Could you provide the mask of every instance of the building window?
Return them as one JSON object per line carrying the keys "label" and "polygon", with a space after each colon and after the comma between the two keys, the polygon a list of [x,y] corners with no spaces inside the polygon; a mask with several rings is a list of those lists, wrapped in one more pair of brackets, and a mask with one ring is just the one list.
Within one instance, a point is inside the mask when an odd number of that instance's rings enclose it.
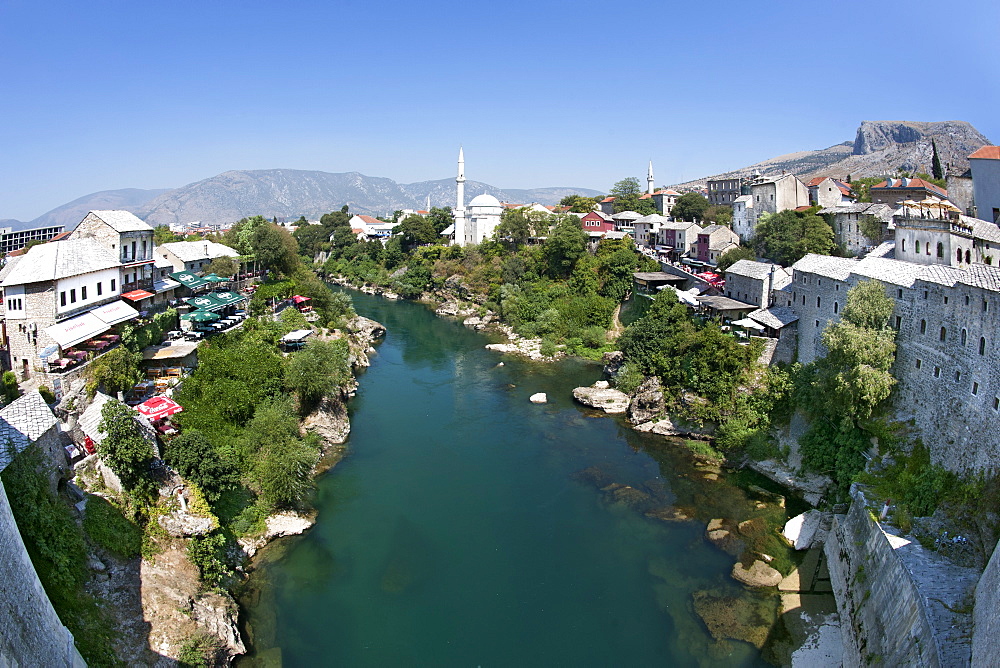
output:
{"label": "building window", "polygon": [[814,323],[815,327],[818,328],[820,324],[820,322],[819,320],[815,320]]}
{"label": "building window", "polygon": [[896,316],[895,319],[895,328],[898,332],[901,326],[901,316]]}
{"label": "building window", "polygon": [[116,290],[116,279],[110,279],[110,289],[113,294]]}
{"label": "building window", "polygon": [[955,381],[958,382],[960,381],[961,377],[961,371],[956,371],[955,374]]}
{"label": "building window", "polygon": [[103,283],[99,282],[97,284],[97,295],[100,296],[102,295],[102,284]]}
{"label": "building window", "polygon": [[944,296],[943,301],[946,306],[949,302],[949,298],[948,296]]}
{"label": "building window", "polygon": [[67,305],[66,292],[61,290],[60,295],[60,304],[61,306],[65,306]]}
{"label": "building window", "polygon": [[940,367],[934,367],[934,376],[935,378],[939,378],[940,376],[940,371],[941,371]]}
{"label": "building window", "polygon": [[946,329],[945,327],[941,327],[940,331],[939,340],[943,342],[944,341],[946,340]]}
{"label": "building window", "polygon": [[967,330],[963,328],[961,331],[961,344],[962,346],[966,345],[967,339]]}
{"label": "building window", "polygon": [[984,354],[985,356],[985,338],[981,336],[979,344],[979,355],[983,356]]}
{"label": "building window", "polygon": [[988,302],[984,299],[982,303],[982,309],[983,313],[988,312]]}
{"label": "building window", "polygon": [[906,245],[905,243],[906,239],[905,238],[901,240],[901,249],[904,253],[906,249]]}
{"label": "building window", "polygon": [[937,244],[937,252],[936,254],[938,258],[943,258],[944,253],[943,249],[943,245],[940,241]]}
{"label": "building window", "polygon": [[963,262],[962,261],[962,253],[961,249],[957,249],[956,252],[956,261],[959,263]]}
{"label": "building window", "polygon": [[928,297],[928,290],[924,290],[923,293],[923,299],[925,299],[925,301]]}
{"label": "building window", "polygon": [[87,287],[82,285],[81,290],[81,300],[86,300],[87,298]]}
{"label": "building window", "polygon": [[978,395],[979,387],[979,386],[978,382],[973,382],[972,387],[972,394],[974,395]]}
{"label": "building window", "polygon": [[926,320],[921,320],[920,325],[920,334],[925,334],[926,332]]}
{"label": "building window", "polygon": [[922,367],[922,361],[921,359],[917,359],[916,362],[916,368],[919,369]]}
{"label": "building window", "polygon": [[839,313],[839,304],[836,302],[834,302],[834,306],[833,311],[835,314]]}
{"label": "building window", "polygon": [[70,301],[71,303],[75,303],[77,299],[76,298],[76,290],[71,288],[70,293]]}
{"label": "building window", "polygon": [[994,397],[993,404],[993,409],[996,411],[1000,411],[1000,397]]}
{"label": "building window", "polygon": [[820,308],[821,304],[821,297],[817,296],[816,301],[816,307],[819,308]]}
{"label": "building window", "polygon": [[968,306],[970,302],[970,298],[969,295],[965,295],[965,305]]}
{"label": "building window", "polygon": [[971,255],[970,250],[967,249],[965,252],[965,261],[967,264],[971,263]]}
{"label": "building window", "polygon": [[920,241],[918,240],[916,241],[915,242],[915,251],[918,255],[920,252]]}
{"label": "building window", "polygon": [[902,289],[897,289],[897,297],[898,299],[902,299],[903,295],[903,293]]}

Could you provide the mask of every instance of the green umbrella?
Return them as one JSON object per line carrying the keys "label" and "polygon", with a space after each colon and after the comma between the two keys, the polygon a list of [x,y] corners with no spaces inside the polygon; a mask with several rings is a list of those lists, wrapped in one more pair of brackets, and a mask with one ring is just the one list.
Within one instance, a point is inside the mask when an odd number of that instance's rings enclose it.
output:
{"label": "green umbrella", "polygon": [[182,316],[182,319],[198,322],[211,322],[219,320],[220,316],[216,313],[205,311],[197,310]]}
{"label": "green umbrella", "polygon": [[227,282],[229,279],[221,277],[214,273],[211,273],[201,278],[204,280],[215,283]]}

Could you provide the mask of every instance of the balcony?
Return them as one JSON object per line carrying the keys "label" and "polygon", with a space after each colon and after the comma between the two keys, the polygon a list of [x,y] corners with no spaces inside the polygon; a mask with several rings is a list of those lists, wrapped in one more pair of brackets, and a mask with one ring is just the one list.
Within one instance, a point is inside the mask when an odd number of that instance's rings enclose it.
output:
{"label": "balcony", "polygon": [[154,292],[153,287],[153,281],[152,277],[138,279],[135,282],[123,283],[121,287],[121,293],[126,293],[135,290],[140,289]]}

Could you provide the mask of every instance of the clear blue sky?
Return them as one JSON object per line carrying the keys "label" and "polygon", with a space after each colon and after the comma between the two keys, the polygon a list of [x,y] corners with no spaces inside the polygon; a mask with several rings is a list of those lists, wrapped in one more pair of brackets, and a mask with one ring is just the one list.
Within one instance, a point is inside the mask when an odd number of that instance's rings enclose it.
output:
{"label": "clear blue sky", "polygon": [[406,182],[451,177],[459,144],[465,144],[468,178],[507,188],[575,186],[606,190],[624,176],[644,177],[647,160],[653,159],[658,185],[688,180],[796,150],[819,149],[852,138],[861,120],[968,120],[994,142],[1000,141],[1000,59],[996,41],[1000,4],[991,0],[948,2],[677,2],[537,0],[533,2],[377,2],[357,0],[296,1],[48,2],[41,0],[0,0],[0,217],[28,220],[84,194],[106,189],[176,187],[232,169],[289,168],[360,172]]}

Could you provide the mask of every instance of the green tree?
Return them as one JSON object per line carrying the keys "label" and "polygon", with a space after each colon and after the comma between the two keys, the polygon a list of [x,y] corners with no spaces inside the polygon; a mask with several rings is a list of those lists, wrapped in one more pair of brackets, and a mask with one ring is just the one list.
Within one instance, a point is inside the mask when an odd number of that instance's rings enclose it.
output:
{"label": "green tree", "polygon": [[154,228],[154,245],[159,246],[168,243],[183,241],[183,237],[174,233],[165,225],[160,225]]}
{"label": "green tree", "polygon": [[569,207],[569,211],[573,213],[588,213],[594,210],[601,198],[588,197],[574,194],[563,197],[559,204],[563,207]]}
{"label": "green tree", "polygon": [[197,485],[207,499],[213,502],[218,500],[222,492],[228,489],[235,489],[238,485],[238,475],[234,467],[223,459],[202,432],[196,429],[186,430],[167,443],[165,461],[184,478]]}
{"label": "green tree", "polygon": [[248,478],[251,488],[258,494],[259,500],[265,509],[293,506],[301,502],[311,488],[309,475],[319,456],[318,450],[300,439],[298,422],[289,404],[283,401],[261,405],[248,425],[239,443],[240,455],[249,473]]}
{"label": "green tree", "polygon": [[453,217],[451,207],[432,207],[427,217],[433,225],[436,233],[439,234],[450,225],[453,223]]}
{"label": "green tree", "polygon": [[693,222],[704,219],[705,212],[709,209],[709,201],[699,193],[691,192],[680,195],[671,210],[671,216],[678,220],[689,221]]}
{"label": "green tree", "polygon": [[571,214],[558,217],[554,228],[547,238],[543,246],[543,251],[545,256],[547,273],[554,278],[565,278],[571,274],[577,261],[586,252],[587,238],[580,225],[579,219]]}
{"label": "green tree", "polygon": [[833,230],[821,216],[805,211],[784,210],[773,214],[764,213],[760,216],[755,231],[754,244],[757,255],[771,260],[785,266],[789,266],[809,253],[831,255],[836,249]]}
{"label": "green tree", "polygon": [[515,209],[506,209],[501,215],[501,221],[494,233],[494,238],[498,240],[505,240],[515,248],[524,245],[533,234],[533,223],[524,207]]}
{"label": "green tree", "polygon": [[113,399],[107,401],[102,408],[99,429],[106,434],[97,449],[102,459],[118,477],[124,489],[138,499],[147,498],[155,492],[157,485],[151,469],[155,456],[152,446],[145,438],[137,421],[135,411],[119,401]]}
{"label": "green tree", "polygon": [[262,216],[257,215],[252,217],[240,219],[224,236],[224,244],[236,249],[241,255],[252,255],[254,251],[252,240],[258,228],[271,224]]}
{"label": "green tree", "polygon": [[258,261],[267,268],[289,276],[299,265],[297,241],[286,230],[273,224],[265,224],[256,226],[250,242],[253,254]]}
{"label": "green tree", "polygon": [[286,384],[299,398],[301,410],[306,412],[325,396],[331,396],[350,379],[349,351],[346,339],[329,340],[314,340],[307,344],[304,349],[293,354],[286,368],[285,377]]}
{"label": "green tree", "polygon": [[231,277],[237,274],[239,270],[239,264],[235,258],[228,256],[223,256],[214,259],[205,269],[205,273],[214,273],[222,277]]}
{"label": "green tree", "polygon": [[932,160],[932,174],[934,179],[940,180],[944,178],[944,174],[935,140],[932,139],[932,147],[933,151]]}
{"label": "green tree", "polygon": [[709,206],[702,214],[702,220],[709,221],[720,225],[731,226],[732,220],[732,207],[718,204]]}
{"label": "green tree", "polygon": [[125,345],[121,345],[99,357],[89,365],[86,389],[89,395],[93,396],[99,388],[103,387],[106,392],[113,395],[131,389],[141,378],[141,368],[142,354],[138,352],[133,352]]}
{"label": "green tree", "polygon": [[743,259],[752,260],[756,260],[756,255],[751,247],[738,246],[727,251],[718,258],[716,269],[720,272],[724,272],[735,263]]}
{"label": "green tree", "polygon": [[304,257],[311,261],[319,251],[326,250],[329,246],[331,233],[322,224],[318,225],[313,225],[306,222],[300,224],[292,234],[298,245],[299,253]]}
{"label": "green tree", "polygon": [[406,217],[401,223],[393,228],[393,233],[401,236],[404,252],[410,251],[417,246],[434,243],[439,240],[439,235],[431,220],[423,216],[414,214]]}
{"label": "green tree", "polygon": [[640,199],[645,192],[642,188],[638,179],[634,177],[628,177],[615,183],[611,190],[610,195],[614,197],[613,209],[615,213],[626,211],[634,211],[643,215],[648,215],[656,213],[656,207],[651,199]]}

